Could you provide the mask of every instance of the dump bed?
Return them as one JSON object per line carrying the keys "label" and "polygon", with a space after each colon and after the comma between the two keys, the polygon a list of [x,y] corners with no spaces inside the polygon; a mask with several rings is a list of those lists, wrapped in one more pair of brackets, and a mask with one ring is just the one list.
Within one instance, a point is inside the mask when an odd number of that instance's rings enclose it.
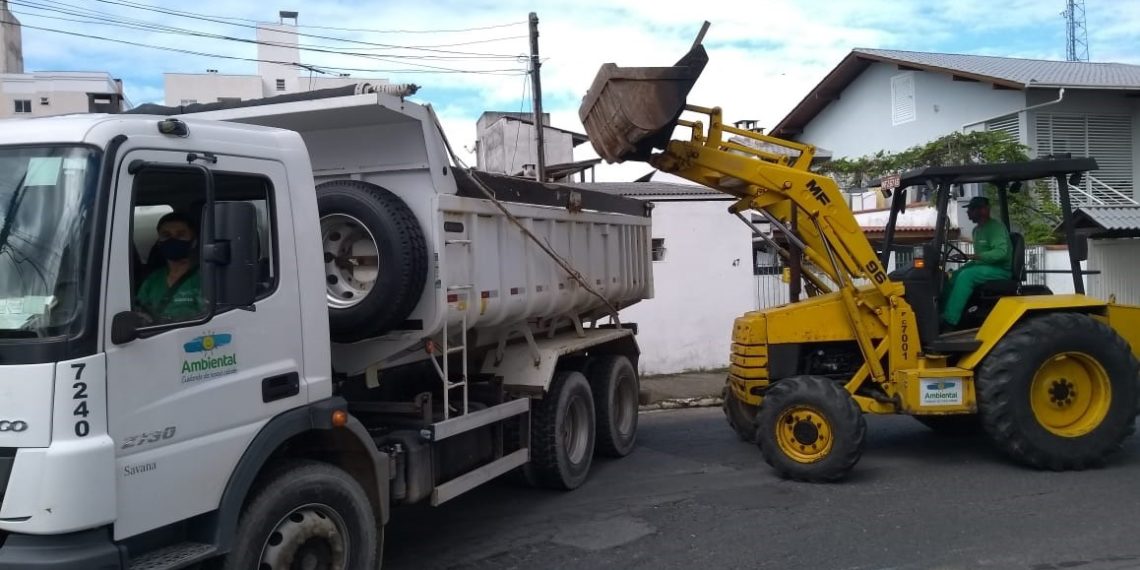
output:
{"label": "dump bed", "polygon": [[[193,117],[278,127],[299,132],[307,145],[317,185],[342,178],[363,181],[393,192],[412,210],[426,238],[429,260],[428,279],[419,302],[398,329],[354,344],[333,346],[336,369],[352,374],[379,362],[382,368],[425,358],[424,340],[440,338],[446,323],[449,334],[474,329],[470,343],[496,343],[500,335],[525,323],[557,318],[568,327],[570,316],[586,320],[607,315],[610,307],[625,307],[652,296],[650,211],[645,202],[586,190],[485,173],[470,175],[454,166],[431,108],[379,93],[344,93],[336,91],[251,102],[214,104],[197,107]],[[519,228],[521,224],[577,271],[605,301],[585,289]],[[151,106],[143,112],[160,113],[163,109]],[[486,195],[493,194],[509,215]],[[185,109],[167,109],[167,114],[178,114]]]}

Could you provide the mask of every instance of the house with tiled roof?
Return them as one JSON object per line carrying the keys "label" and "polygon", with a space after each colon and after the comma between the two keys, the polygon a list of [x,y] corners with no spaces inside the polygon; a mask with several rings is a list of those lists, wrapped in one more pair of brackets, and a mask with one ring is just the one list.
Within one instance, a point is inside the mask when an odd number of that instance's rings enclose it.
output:
{"label": "house with tiled roof", "polygon": [[1100,168],[1073,190],[1073,198],[1077,205],[1119,205],[1136,203],[1138,187],[1133,183],[1140,166],[1140,65],[1039,60],[975,55],[947,54],[861,48],[850,51],[772,130],[773,135],[805,142],[829,149],[835,157],[859,157],[879,151],[900,151],[957,131],[1003,131],[1030,148],[1033,156],[1065,153],[1096,158]]}

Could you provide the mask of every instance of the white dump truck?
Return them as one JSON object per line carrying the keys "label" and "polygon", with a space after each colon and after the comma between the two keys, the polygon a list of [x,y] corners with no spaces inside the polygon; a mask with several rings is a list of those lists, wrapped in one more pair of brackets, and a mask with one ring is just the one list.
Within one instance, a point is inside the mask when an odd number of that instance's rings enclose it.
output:
{"label": "white dump truck", "polygon": [[652,296],[649,210],[640,202],[585,190],[459,169],[431,108],[365,89],[318,92],[250,102],[117,115],[81,115],[0,121],[0,569],[175,569],[207,562],[229,569],[364,569],[381,563],[384,527],[394,504],[442,503],[494,478],[514,471],[537,485],[570,490],[584,483],[594,454],[623,457],[636,445],[638,393],[636,327],[618,321],[615,311]]}

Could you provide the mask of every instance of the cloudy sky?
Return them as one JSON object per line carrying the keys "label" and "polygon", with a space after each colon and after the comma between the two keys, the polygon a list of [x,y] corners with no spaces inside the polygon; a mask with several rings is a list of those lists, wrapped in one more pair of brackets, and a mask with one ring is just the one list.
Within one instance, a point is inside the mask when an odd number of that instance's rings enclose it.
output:
{"label": "cloudy sky", "polygon": [[[524,2],[517,0],[427,0],[399,2],[355,0],[283,1],[279,3],[214,0],[9,0],[10,8],[24,24],[25,69],[106,71],[123,79],[131,103],[162,102],[163,72],[255,73],[258,47],[252,43],[256,21],[277,21],[277,10],[299,11],[303,63],[361,78],[376,77],[423,86],[413,100],[435,105],[455,146],[471,148],[475,138],[475,120],[485,110],[530,111],[530,91],[526,85],[527,15],[533,10],[539,17],[544,104],[556,126],[581,131],[577,106],[602,62],[624,65],[669,65],[685,52],[705,19],[712,23],[705,42],[712,60],[690,98],[691,103],[723,106],[727,120],[753,119],[770,128],[853,47],[868,47],[1050,59],[1065,59],[1064,0],[702,0],[569,0],[561,2]],[[1090,54],[1093,60],[1140,63],[1140,3],[1136,0],[1087,0]],[[600,168],[599,179],[628,179],[646,171],[646,166]],[[586,144],[578,148],[577,160],[595,156]],[[156,49],[154,45],[198,54]]]}

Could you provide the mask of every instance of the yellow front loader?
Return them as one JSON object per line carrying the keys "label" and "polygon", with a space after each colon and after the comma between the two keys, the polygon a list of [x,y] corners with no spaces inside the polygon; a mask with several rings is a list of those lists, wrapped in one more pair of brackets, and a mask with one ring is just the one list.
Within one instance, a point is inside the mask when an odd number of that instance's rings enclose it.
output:
{"label": "yellow front loader", "polygon": [[[977,428],[1012,459],[1034,467],[1057,470],[1082,469],[1103,464],[1134,430],[1140,399],[1140,309],[1084,296],[1078,253],[1082,248],[1072,227],[1067,185],[1097,166],[1092,158],[1033,160],[1024,163],[935,167],[904,173],[884,184],[884,193],[891,193],[892,211],[881,252],[871,246],[833,178],[811,171],[814,147],[725,125],[721,110],[686,104],[686,98],[708,59],[699,37],[692,50],[673,67],[625,68],[604,64],[578,111],[596,151],[609,162],[639,160],[737,198],[728,211],[751,225],[746,213],[758,212],[783,240],[771,243],[804,282],[809,298],[743,315],[735,321],[724,407],[729,422],[741,437],[758,444],[767,462],[783,477],[808,481],[835,481],[850,471],[861,457],[866,429],[864,413],[912,415],[933,429],[949,431]],[[1057,180],[1076,294],[1054,295],[1043,287],[1024,284],[1024,243],[1016,233],[1010,235],[1015,251],[1011,280],[985,283],[972,296],[962,327],[947,330],[938,317],[949,266],[962,258],[947,238],[947,212],[951,194],[965,184],[986,183],[998,187],[1001,212],[1008,229],[1008,193],[1035,179]],[[887,272],[895,224],[906,203],[906,187],[924,185],[934,194],[938,215],[935,237],[913,264]]]}

